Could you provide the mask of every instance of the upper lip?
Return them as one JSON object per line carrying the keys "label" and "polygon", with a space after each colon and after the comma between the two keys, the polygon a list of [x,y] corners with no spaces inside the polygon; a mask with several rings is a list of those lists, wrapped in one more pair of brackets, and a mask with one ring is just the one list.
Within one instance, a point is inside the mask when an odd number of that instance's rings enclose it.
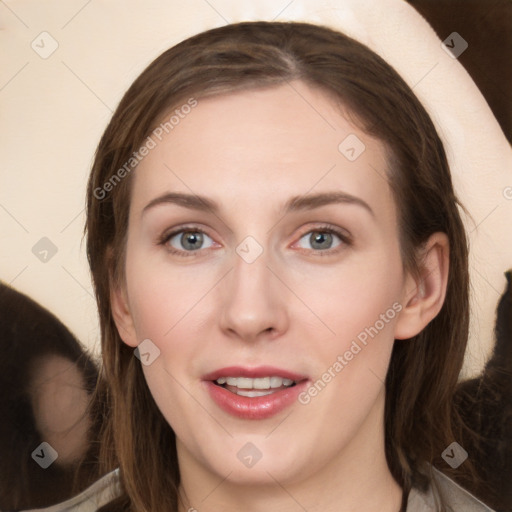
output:
{"label": "upper lip", "polygon": [[231,366],[215,370],[203,376],[203,380],[210,381],[214,381],[222,377],[245,377],[252,378],[273,377],[271,376],[286,378],[298,382],[299,382],[308,378],[306,376],[287,370],[271,366],[246,367],[242,366]]}

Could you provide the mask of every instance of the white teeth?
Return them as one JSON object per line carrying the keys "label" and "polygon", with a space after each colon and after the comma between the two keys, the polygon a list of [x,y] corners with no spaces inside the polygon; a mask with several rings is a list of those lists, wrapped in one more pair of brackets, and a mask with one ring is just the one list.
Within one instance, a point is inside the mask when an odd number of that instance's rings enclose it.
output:
{"label": "white teeth", "polygon": [[270,387],[273,388],[281,387],[282,384],[283,386],[283,379],[279,377],[271,377],[270,380]]}
{"label": "white teeth", "polygon": [[[270,377],[259,378],[235,377],[221,377],[216,380],[217,384],[221,385],[225,384],[236,387],[240,389],[267,390],[274,388],[278,388],[283,386],[288,387],[292,385],[294,381],[290,379],[274,376]],[[261,395],[253,395],[256,396],[263,396]]]}
{"label": "white teeth", "polygon": [[261,390],[270,388],[270,377],[264,377],[266,378],[261,378],[253,379],[253,386],[252,384],[253,389],[259,389]]}
{"label": "white teeth", "polygon": [[239,389],[236,394],[241,396],[250,397],[258,397],[268,395],[273,393],[273,391],[268,390],[262,391],[264,390],[255,391],[257,390],[252,390],[250,391]]}
{"label": "white teeth", "polygon": [[254,379],[241,377],[234,380],[238,381],[234,384],[230,384],[239,388],[244,389],[253,389],[253,380]]}

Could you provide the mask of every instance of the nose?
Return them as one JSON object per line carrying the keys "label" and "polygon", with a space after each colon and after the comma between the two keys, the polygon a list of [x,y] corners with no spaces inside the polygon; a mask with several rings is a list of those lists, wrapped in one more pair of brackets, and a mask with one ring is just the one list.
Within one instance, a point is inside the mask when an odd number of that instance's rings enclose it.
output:
{"label": "nose", "polygon": [[289,319],[287,306],[290,302],[287,289],[268,266],[269,259],[265,250],[256,260],[250,263],[236,253],[234,255],[234,269],[227,275],[223,293],[223,302],[220,314],[220,326],[223,332],[231,337],[236,337],[244,341],[256,341],[261,338],[274,339],[280,336],[288,329]]}

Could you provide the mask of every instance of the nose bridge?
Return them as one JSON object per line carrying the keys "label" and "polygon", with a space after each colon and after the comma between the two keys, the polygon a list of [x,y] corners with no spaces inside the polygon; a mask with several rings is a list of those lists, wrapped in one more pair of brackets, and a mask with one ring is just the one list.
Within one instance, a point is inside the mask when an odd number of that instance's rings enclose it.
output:
{"label": "nose bridge", "polygon": [[[249,240],[239,244],[236,249],[233,263],[234,265],[234,270],[232,278],[232,292],[238,296],[239,300],[243,300],[245,296],[252,298],[253,301],[263,297],[262,292],[266,294],[270,292],[269,279],[270,270],[266,267],[269,262],[269,255],[268,250],[264,250],[261,245],[256,246],[254,241]],[[267,300],[272,297],[266,297]]]}

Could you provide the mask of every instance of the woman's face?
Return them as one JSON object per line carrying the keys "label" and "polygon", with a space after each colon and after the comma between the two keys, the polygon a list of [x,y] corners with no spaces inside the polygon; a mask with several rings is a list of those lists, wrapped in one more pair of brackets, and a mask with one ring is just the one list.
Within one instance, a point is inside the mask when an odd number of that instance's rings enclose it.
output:
{"label": "woman's face", "polygon": [[284,485],[320,475],[320,468],[339,468],[348,461],[371,460],[383,446],[384,381],[407,290],[399,249],[396,207],[385,176],[388,172],[384,146],[351,124],[322,92],[298,82],[281,86],[203,99],[159,139],[134,173],[127,242],[125,288],[113,295],[122,340],[134,347],[146,339],[141,348],[144,374],[155,401],[176,434],[181,476],[201,472],[237,482],[264,483],[273,478]]}

